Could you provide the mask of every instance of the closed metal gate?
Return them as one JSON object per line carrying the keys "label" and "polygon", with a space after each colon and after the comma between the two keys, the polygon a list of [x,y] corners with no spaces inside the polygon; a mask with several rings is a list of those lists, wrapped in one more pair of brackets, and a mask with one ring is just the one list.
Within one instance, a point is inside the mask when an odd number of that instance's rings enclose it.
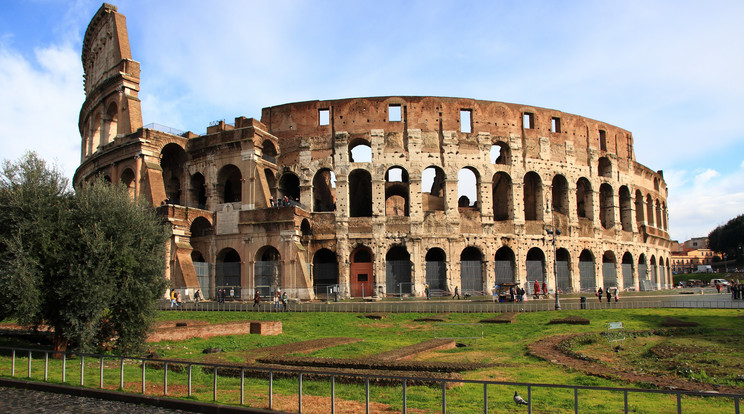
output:
{"label": "closed metal gate", "polygon": [[221,263],[216,263],[216,286],[229,286],[240,287],[240,263],[236,262],[225,262]]}
{"label": "closed metal gate", "polygon": [[622,273],[623,277],[623,288],[629,288],[633,286],[634,286],[633,281],[633,268],[632,264],[621,264]]}
{"label": "closed metal gate", "polygon": [[386,261],[386,294],[389,296],[395,294],[411,294],[411,261]]}
{"label": "closed metal gate", "polygon": [[334,285],[338,284],[338,263],[318,263],[313,265],[313,278],[315,286],[321,286]]}
{"label": "closed metal gate", "polygon": [[615,263],[603,263],[602,266],[603,282],[605,289],[612,287],[617,287],[617,280],[616,267]]}
{"label": "closed metal gate", "polygon": [[579,261],[580,287],[582,291],[596,291],[595,280],[594,262],[585,262]]}
{"label": "closed metal gate", "polygon": [[651,270],[650,275],[651,273],[650,280],[652,281],[652,285],[654,290],[657,289],[658,285],[658,281],[657,266],[653,265],[652,265],[650,269]]}
{"label": "closed metal gate", "polygon": [[659,276],[660,274],[659,281],[659,285],[656,287],[659,288],[665,288],[666,280],[666,272],[664,267],[660,265],[659,270]]}
{"label": "closed metal gate", "polygon": [[544,266],[542,261],[534,261],[528,260],[526,261],[527,279],[528,281],[532,281],[536,280],[542,283],[545,279],[544,274]]}
{"label": "closed metal gate", "polygon": [[570,269],[568,261],[557,261],[555,262],[557,278],[557,283],[558,289],[565,293],[572,292],[572,288],[570,278]]}
{"label": "closed metal gate", "polygon": [[273,287],[280,286],[280,275],[281,265],[279,261],[255,261],[255,289],[259,291],[260,295],[264,297],[271,297],[273,291]]}
{"label": "closed metal gate", "polygon": [[500,285],[504,283],[511,283],[515,282],[513,262],[509,261],[495,261],[495,283]]}
{"label": "closed metal gate", "polygon": [[211,298],[212,296],[211,288],[210,284],[211,272],[211,267],[210,263],[202,262],[194,262],[194,266],[198,281],[200,286],[201,294],[201,298]]}
{"label": "closed metal gate", "polygon": [[639,264],[638,267],[638,273],[639,281],[642,280],[648,280],[648,276],[649,276],[647,272],[649,267],[645,264]]}
{"label": "closed metal gate", "polygon": [[440,261],[426,261],[426,283],[428,283],[431,290],[446,290],[446,262]]}
{"label": "closed metal gate", "polygon": [[468,292],[477,292],[482,293],[483,288],[482,271],[482,265],[481,261],[461,261],[461,282],[462,284],[461,289],[463,293]]}

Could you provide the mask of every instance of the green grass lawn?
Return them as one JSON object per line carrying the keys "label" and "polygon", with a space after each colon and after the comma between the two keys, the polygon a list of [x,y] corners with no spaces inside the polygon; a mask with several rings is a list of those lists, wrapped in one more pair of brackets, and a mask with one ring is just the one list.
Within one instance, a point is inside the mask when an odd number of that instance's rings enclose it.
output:
{"label": "green grass lawn", "polygon": [[[627,331],[658,329],[665,316],[701,324],[696,334],[664,339],[664,344],[649,354],[649,349],[662,341],[626,339],[627,364],[637,364],[648,370],[670,368],[648,356],[700,348],[706,352],[688,360],[676,359],[678,364],[688,362],[697,367],[691,371],[680,370],[681,375],[704,382],[721,383],[723,374],[712,369],[718,355],[731,367],[744,367],[744,312],[737,310],[711,309],[608,309],[597,310],[520,313],[513,324],[484,324],[476,328],[470,325],[438,325],[433,322],[418,322],[413,320],[430,314],[387,314],[383,320],[366,319],[352,313],[311,313],[161,312],[160,320],[197,319],[214,323],[242,320],[277,320],[283,323],[283,334],[276,336],[240,335],[180,341],[165,341],[149,345],[150,351],[157,351],[162,358],[195,361],[241,363],[245,361],[244,352],[262,347],[330,337],[362,338],[362,341],[315,351],[306,356],[333,358],[360,358],[435,338],[435,332],[468,336],[483,329],[483,338],[462,347],[419,355],[416,359],[449,362],[474,362],[483,364],[484,368],[462,374],[467,379],[555,384],[642,388],[638,385],[621,383],[573,371],[529,355],[526,348],[530,343],[550,335],[577,333],[604,333],[608,322],[622,321]],[[566,389],[532,388],[533,411],[541,413],[573,413],[573,391]],[[483,385],[462,385],[447,390],[447,412],[482,412]],[[623,408],[623,393],[581,391],[579,411],[621,412]],[[434,387],[408,386],[408,408],[431,412],[441,412],[441,389]],[[675,397],[660,395],[629,394],[631,412],[676,412]],[[720,398],[685,398],[682,405],[685,412],[733,412],[733,402]],[[527,387],[493,385],[488,387],[489,407],[507,407],[503,412],[516,408],[510,399],[516,389],[527,399]],[[246,380],[246,394],[252,406],[267,407],[268,380],[251,378]],[[370,400],[382,402],[398,410],[402,409],[402,389],[398,387],[372,387]],[[212,401],[213,374],[193,369],[194,399]],[[239,378],[218,377],[218,401],[236,405],[239,401]],[[336,398],[364,402],[365,387],[359,384],[336,384]],[[298,379],[275,379],[273,386],[276,397],[297,398]],[[185,396],[186,372],[169,372],[169,395]],[[598,336],[598,340],[577,350],[598,359],[611,351],[610,344]],[[125,389],[140,392],[141,367],[127,364],[125,371]],[[303,395],[327,397],[330,393],[327,381],[303,381]],[[453,324],[474,324],[494,314],[449,314],[445,322]],[[591,319],[591,325],[549,325],[548,321],[573,315]],[[163,372],[147,369],[146,376],[153,393],[163,392]],[[98,360],[86,363],[85,385],[98,386]],[[68,361],[67,383],[80,383],[80,361]],[[50,360],[50,378],[61,382],[61,361]],[[105,386],[118,387],[118,369],[106,371]],[[36,378],[43,372],[43,357],[35,357],[32,376]],[[25,377],[27,360],[23,356],[17,361],[16,376]],[[9,376],[9,358],[0,359],[0,375]],[[204,355],[202,349],[219,346],[223,353]],[[726,379],[729,385],[744,386],[733,376]],[[9,346],[7,338],[0,338],[0,345]],[[707,371],[697,369],[704,364],[711,364]],[[16,341],[13,346],[33,346]]]}

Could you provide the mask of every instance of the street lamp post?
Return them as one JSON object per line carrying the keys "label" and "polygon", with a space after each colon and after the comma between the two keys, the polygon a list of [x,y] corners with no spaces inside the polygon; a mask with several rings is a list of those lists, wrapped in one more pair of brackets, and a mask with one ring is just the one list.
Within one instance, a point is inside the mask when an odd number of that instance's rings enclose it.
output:
{"label": "street lamp post", "polygon": [[[554,214],[551,214],[552,220],[552,229],[546,229],[547,234],[552,235],[552,242],[554,250],[553,262],[554,274],[555,303],[555,310],[561,310],[561,307],[559,299],[558,278],[557,265],[557,255],[556,236],[561,234],[560,230],[556,228],[555,223],[555,218]],[[551,213],[550,204],[549,200],[546,207],[546,213]]]}

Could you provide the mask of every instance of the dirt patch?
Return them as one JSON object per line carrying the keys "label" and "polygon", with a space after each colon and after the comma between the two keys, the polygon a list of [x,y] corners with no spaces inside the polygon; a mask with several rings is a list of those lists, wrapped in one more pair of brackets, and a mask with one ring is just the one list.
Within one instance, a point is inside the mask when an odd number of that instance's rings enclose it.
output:
{"label": "dirt patch", "polygon": [[242,354],[248,362],[252,361],[260,357],[268,355],[283,355],[293,353],[309,353],[318,350],[330,347],[358,342],[363,340],[358,338],[349,338],[337,337],[335,338],[323,338],[287,344],[263,347],[247,351]]}
{"label": "dirt patch", "polygon": [[688,321],[684,321],[676,318],[670,317],[666,317],[661,323],[662,326],[667,327],[696,327],[700,325],[696,322]]}
{"label": "dirt patch", "polygon": [[381,320],[386,318],[388,314],[380,313],[374,313],[370,314],[361,315],[358,317],[374,320]]}
{"label": "dirt patch", "polygon": [[568,316],[562,319],[554,319],[549,322],[549,324],[561,324],[582,325],[589,325],[591,320],[576,316]]}
{"label": "dirt patch", "polygon": [[457,345],[453,339],[433,339],[408,346],[399,348],[393,350],[372,355],[366,358],[381,361],[392,361],[410,359],[420,354],[433,351],[451,349]]}
{"label": "dirt patch", "polygon": [[529,345],[528,350],[529,354],[553,363],[594,376],[627,383],[645,384],[664,389],[678,389],[688,391],[699,391],[703,390],[732,393],[744,393],[744,388],[713,385],[690,381],[674,376],[660,375],[656,373],[645,373],[632,367],[622,368],[606,366],[594,358],[583,358],[575,353],[569,355],[561,349],[561,342],[596,334],[574,334],[572,335],[560,335],[544,338]]}
{"label": "dirt patch", "polygon": [[481,323],[515,323],[517,312],[506,312],[491,318],[485,319],[478,321]]}
{"label": "dirt patch", "polygon": [[429,317],[426,317],[414,319],[414,321],[419,322],[443,322],[447,320],[449,316],[449,313],[442,313],[444,314],[440,314]]}

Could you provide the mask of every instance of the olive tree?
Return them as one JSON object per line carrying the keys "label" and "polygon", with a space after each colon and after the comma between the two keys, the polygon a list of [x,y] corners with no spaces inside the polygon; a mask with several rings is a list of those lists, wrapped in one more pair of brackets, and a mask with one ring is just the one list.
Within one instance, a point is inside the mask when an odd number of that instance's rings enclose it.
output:
{"label": "olive tree", "polygon": [[91,350],[109,346],[122,354],[140,350],[155,317],[157,300],[164,295],[167,284],[164,275],[164,250],[169,232],[150,206],[132,199],[124,186],[99,179],[81,189],[74,195],[67,190],[67,182],[56,168],[51,168],[35,154],[31,153],[16,163],[5,162],[0,173],[0,206],[6,214],[0,220],[0,317],[13,317],[25,325],[50,325],[54,330],[54,346],[56,350],[65,350],[69,346],[77,350]]}

